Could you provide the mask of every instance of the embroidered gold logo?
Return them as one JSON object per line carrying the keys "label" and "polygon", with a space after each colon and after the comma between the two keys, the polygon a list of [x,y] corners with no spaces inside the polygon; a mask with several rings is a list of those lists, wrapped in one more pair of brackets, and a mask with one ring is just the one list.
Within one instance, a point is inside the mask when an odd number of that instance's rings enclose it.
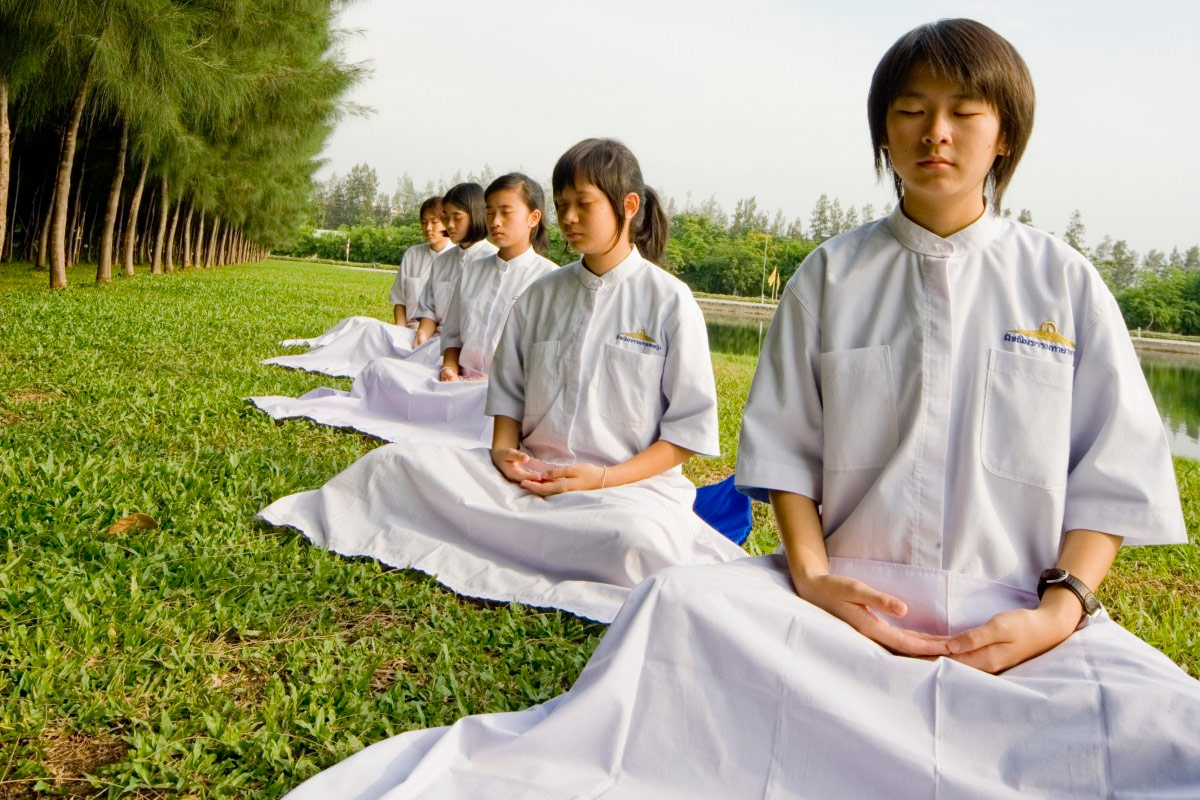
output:
{"label": "embroidered gold logo", "polygon": [[651,336],[647,332],[644,328],[639,328],[637,331],[617,334],[617,340],[656,350],[662,350],[661,345]]}
{"label": "embroidered gold logo", "polygon": [[1061,353],[1072,353],[1075,347],[1075,343],[1061,334],[1054,323],[1046,321],[1036,330],[1022,330],[1018,329],[1010,330],[1004,335],[1004,341],[1022,344]]}

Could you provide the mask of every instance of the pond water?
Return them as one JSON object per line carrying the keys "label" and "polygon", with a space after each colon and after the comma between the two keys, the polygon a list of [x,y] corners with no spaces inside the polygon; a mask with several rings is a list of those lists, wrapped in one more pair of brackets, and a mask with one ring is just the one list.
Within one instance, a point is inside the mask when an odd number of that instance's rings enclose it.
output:
{"label": "pond water", "polygon": [[[1200,359],[1183,355],[1141,354],[1141,365],[1163,420],[1172,452],[1176,455],[1200,460]],[[716,352],[757,355],[769,324],[767,320],[741,320],[713,317],[707,323],[710,346]]]}

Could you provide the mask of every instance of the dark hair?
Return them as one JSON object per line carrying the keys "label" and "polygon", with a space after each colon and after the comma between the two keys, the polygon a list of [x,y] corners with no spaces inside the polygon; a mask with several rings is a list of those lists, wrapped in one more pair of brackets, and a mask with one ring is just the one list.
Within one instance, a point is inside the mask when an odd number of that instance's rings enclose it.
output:
{"label": "dark hair", "polygon": [[452,187],[442,198],[443,210],[445,205],[452,204],[467,212],[470,219],[467,236],[458,245],[472,245],[486,238],[487,233],[485,204],[483,190],[478,183],[461,183]]}
{"label": "dark hair", "polygon": [[434,196],[427,199],[421,204],[418,217],[423,218],[427,211],[431,210],[440,218],[442,211],[442,198]]}
{"label": "dark hair", "polygon": [[903,36],[886,52],[874,72],[868,98],[868,116],[877,175],[882,178],[885,170],[891,172],[898,198],[902,196],[902,180],[893,170],[889,154],[883,144],[886,139],[887,110],[904,89],[913,72],[923,67],[929,69],[936,77],[958,83],[968,94],[977,96],[994,107],[999,118],[1001,136],[1006,146],[1007,154],[997,156],[989,173],[994,211],[999,211],[1002,197],[1027,144],[1033,125],[1035,101],[1034,87],[1026,64],[1011,43],[987,26],[969,19],[944,19],[914,29]]}
{"label": "dark hair", "polygon": [[597,187],[608,199],[620,228],[624,220],[624,197],[630,193],[636,193],[641,201],[638,212],[630,221],[630,238],[644,258],[656,263],[661,259],[669,233],[669,222],[656,192],[644,183],[638,162],[630,150],[620,142],[612,139],[590,138],[579,142],[561,156],[554,168],[552,179],[553,192],[557,197],[568,185],[576,187],[583,183],[589,183]]}
{"label": "dark hair", "polygon": [[529,177],[521,173],[514,172],[500,176],[491,182],[484,193],[485,200],[493,194],[502,190],[520,189],[522,200],[530,211],[538,211],[542,216],[530,235],[530,241],[537,254],[544,254],[548,249],[549,243],[545,221],[544,194],[542,188]]}

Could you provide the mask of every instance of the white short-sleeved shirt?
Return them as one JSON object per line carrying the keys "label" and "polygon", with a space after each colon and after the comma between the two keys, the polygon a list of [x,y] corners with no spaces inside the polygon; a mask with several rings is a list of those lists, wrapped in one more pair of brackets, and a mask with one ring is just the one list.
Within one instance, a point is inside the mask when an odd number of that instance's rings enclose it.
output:
{"label": "white short-sleeved shirt", "polygon": [[1056,564],[1063,531],[1080,528],[1120,535],[1135,544],[1187,542],[1167,439],[1115,300],[1094,268],[1069,246],[1037,230],[990,214],[944,240],[897,212],[827,242],[811,254],[788,283],[764,346],[745,412],[737,470],[738,487],[763,500],[769,488],[798,493],[819,501],[830,556],[874,559],[968,574],[1033,591],[1040,571]]}
{"label": "white short-sleeved shirt", "polygon": [[473,260],[487,257],[496,253],[499,249],[485,238],[467,248],[454,245],[444,251],[435,258],[431,266],[430,275],[421,294],[415,313],[410,313],[410,316],[432,319],[440,325],[443,321],[452,293],[464,264]]}
{"label": "white short-sleeved shirt", "polygon": [[425,285],[429,278],[432,265],[436,257],[445,253],[454,245],[447,243],[440,252],[435,252],[428,243],[411,246],[404,252],[389,295],[389,302],[394,305],[404,305],[410,319],[415,317],[414,313]]}
{"label": "white short-sleeved shirt", "polygon": [[507,322],[491,369],[486,414],[508,416],[522,422],[522,446],[536,457],[559,465],[583,461],[609,466],[626,460],[661,439],[701,454],[716,455],[719,447],[716,393],[703,315],[685,284],[645,259],[635,249],[622,263],[600,277],[576,262],[538,279],[516,301]]}
{"label": "white short-sleeved shirt", "polygon": [[513,303],[536,279],[558,268],[557,264],[541,256],[531,247],[507,263],[497,253],[472,263],[468,268],[462,270],[442,323],[441,340],[443,353],[447,348],[460,348],[459,367],[486,375],[490,369],[496,347]]}

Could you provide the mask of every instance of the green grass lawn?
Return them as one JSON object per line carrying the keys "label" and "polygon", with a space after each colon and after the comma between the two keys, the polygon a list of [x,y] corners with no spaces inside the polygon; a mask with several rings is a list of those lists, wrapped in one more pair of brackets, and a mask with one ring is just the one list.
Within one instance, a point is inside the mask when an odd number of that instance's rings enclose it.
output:
{"label": "green grass lawn", "polygon": [[[385,296],[391,276],[288,261],[121,281],[95,288],[90,265],[71,272],[72,289],[52,295],[45,275],[20,264],[0,267],[0,779],[0,798],[73,797],[273,797],[371,742],[411,728],[447,724],[463,714],[518,709],[553,697],[571,685],[605,629],[562,613],[478,603],[456,597],[423,576],[311,548],[300,534],[266,528],[252,520],[258,510],[279,496],[319,486],[379,442],[299,420],[278,424],[242,402],[249,395],[296,395],[321,385],[348,387],[349,381],[259,365],[287,337],[317,334],[348,314],[390,315]],[[1121,622],[1200,676],[1200,560],[1193,546],[1125,551],[1106,586],[1103,599]],[[755,362],[750,356],[715,356],[725,457],[690,462],[688,476],[705,483],[732,472],[738,422]],[[1193,542],[1200,529],[1200,471],[1193,462],[1176,463]],[[769,552],[777,541],[766,509],[758,506],[751,550]],[[137,511],[155,518],[159,528],[111,532],[114,522]]]}

